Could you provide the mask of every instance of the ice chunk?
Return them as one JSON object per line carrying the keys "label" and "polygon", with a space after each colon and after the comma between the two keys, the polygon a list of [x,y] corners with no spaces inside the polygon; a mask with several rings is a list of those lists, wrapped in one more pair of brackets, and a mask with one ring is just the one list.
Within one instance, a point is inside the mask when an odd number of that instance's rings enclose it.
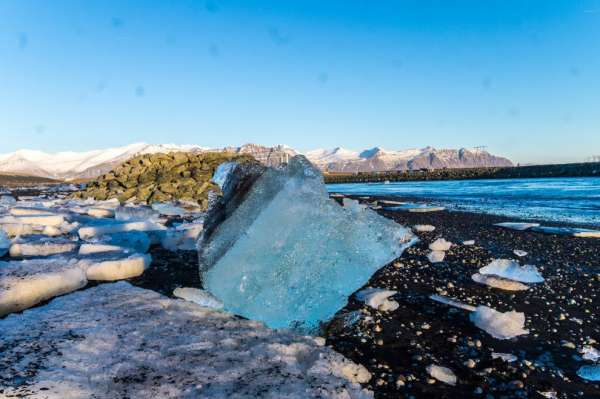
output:
{"label": "ice chunk", "polygon": [[[222,204],[213,209],[226,210],[227,219],[213,227],[210,222],[205,228],[199,248],[204,287],[224,302],[226,309],[248,318],[264,321],[271,327],[297,327],[302,330],[316,328],[320,322],[330,318],[345,305],[349,295],[365,284],[374,272],[401,255],[404,249],[416,240],[409,230],[368,209],[345,208],[329,198],[320,173],[304,157],[295,157],[282,169],[267,169],[254,183],[236,205]],[[209,212],[207,220],[215,220]]]}
{"label": "ice chunk", "polygon": [[113,281],[140,276],[149,266],[152,260],[151,256],[147,254],[134,254],[126,257],[104,258],[99,258],[85,259],[81,261],[81,265],[86,271],[87,280],[109,281]]}
{"label": "ice chunk", "polygon": [[4,195],[0,195],[0,206],[9,207],[10,207],[17,203],[17,200],[12,196],[8,194],[2,194]]}
{"label": "ice chunk", "polygon": [[0,219],[0,224],[25,224],[41,226],[59,226],[65,222],[63,215],[51,213],[45,213],[41,214],[30,215],[12,216],[7,216]]}
{"label": "ice chunk", "polygon": [[397,291],[388,290],[377,288],[368,288],[360,291],[356,294],[357,300],[363,302],[367,305],[376,310],[387,311],[393,311],[397,309],[400,305],[395,301],[389,300],[389,298],[397,293]]}
{"label": "ice chunk", "polygon": [[43,207],[16,206],[10,209],[10,214],[14,216],[27,216],[45,214],[50,214],[54,212],[50,212],[47,208]]}
{"label": "ice chunk", "polygon": [[520,291],[527,290],[529,287],[526,285],[519,282],[491,275],[485,275],[477,273],[472,275],[472,279],[476,282],[482,284],[487,285],[491,287],[505,290],[510,291]]}
{"label": "ice chunk", "polygon": [[101,285],[56,299],[45,306],[0,320],[0,362],[3,366],[0,381],[5,396],[21,396],[25,382],[28,396],[42,398],[149,398],[301,398],[364,399],[372,397],[372,393],[364,390],[359,384],[369,381],[370,375],[364,367],[353,363],[311,337],[297,336],[288,331],[269,330],[258,322],[241,319],[229,314],[208,309],[189,302],[167,298],[155,292],[134,287],[124,282]]}
{"label": "ice chunk", "polygon": [[151,236],[159,237],[163,234],[156,235],[155,233],[163,233],[167,228],[157,223],[146,221],[142,222],[124,222],[87,226],[81,227],[78,232],[79,236],[82,240],[88,240],[97,237],[118,233],[131,232],[135,231],[148,233]]}
{"label": "ice chunk", "polygon": [[577,374],[580,377],[586,380],[591,381],[600,381],[600,364],[595,364],[597,365],[588,365],[582,366],[578,369]]}
{"label": "ice chunk", "polygon": [[415,225],[413,226],[413,230],[416,232],[432,232],[435,230],[435,226],[431,225],[424,225],[418,224],[420,225]]}
{"label": "ice chunk", "polygon": [[0,230],[0,257],[2,257],[7,253],[9,248],[11,244],[11,240],[9,239],[7,234],[2,230]]}
{"label": "ice chunk", "polygon": [[427,256],[428,260],[432,263],[438,263],[443,262],[443,261],[445,257],[445,252],[443,251],[431,251]]}
{"label": "ice chunk", "polygon": [[187,212],[186,210],[180,207],[167,203],[152,203],[152,209],[161,214],[167,216],[184,216]]}
{"label": "ice chunk", "polygon": [[597,362],[600,358],[600,351],[595,348],[591,346],[584,346],[580,352],[582,353],[582,358],[586,360],[590,360],[594,362]]}
{"label": "ice chunk", "polygon": [[97,242],[98,243],[128,248],[138,253],[145,253],[149,250],[151,243],[149,236],[145,232],[137,231],[129,231],[131,232],[116,233],[106,236],[101,237]]}
{"label": "ice chunk", "polygon": [[437,302],[441,303],[461,309],[473,312],[476,310],[476,307],[463,303],[457,301],[440,295],[435,294],[431,294],[429,298]]}
{"label": "ice chunk", "polygon": [[521,257],[527,256],[528,252],[521,250],[516,249],[516,250],[513,251],[513,252],[516,256]]}
{"label": "ice chunk", "polygon": [[438,212],[443,211],[447,208],[439,206],[419,206],[417,207],[411,208],[407,208],[408,212],[415,213],[419,213]]}
{"label": "ice chunk", "polygon": [[493,275],[511,280],[527,283],[540,283],[544,281],[544,279],[535,266],[531,265],[520,266],[516,261],[505,259],[495,259],[488,265],[479,269],[479,273],[486,275]]}
{"label": "ice chunk", "polygon": [[600,231],[596,230],[578,228],[568,227],[559,227],[541,226],[537,226],[531,229],[534,231],[548,234],[563,235],[567,235],[577,237],[600,238]]}
{"label": "ice chunk", "polygon": [[535,223],[513,222],[501,222],[503,223],[498,223],[493,225],[497,226],[514,230],[522,231],[530,229],[534,227],[540,226],[540,224],[539,223]]}
{"label": "ice chunk", "polygon": [[215,171],[211,180],[218,185],[221,190],[223,190],[225,184],[229,178],[231,174],[237,166],[237,162],[224,162],[217,167]]}
{"label": "ice chunk", "polygon": [[41,234],[44,230],[44,226],[37,226],[15,222],[11,223],[5,223],[0,220],[0,230],[4,231],[9,237],[23,236],[28,235],[37,234]]}
{"label": "ice chunk", "polygon": [[113,218],[115,215],[115,211],[112,209],[100,207],[92,207],[87,210],[87,214],[94,217],[101,218]]}
{"label": "ice chunk", "polygon": [[427,367],[426,369],[429,375],[437,380],[453,386],[456,385],[457,379],[456,375],[454,373],[451,369],[444,367],[432,364]]}
{"label": "ice chunk", "polygon": [[470,320],[479,328],[485,331],[496,339],[508,339],[527,334],[530,332],[524,329],[525,319],[524,313],[522,313],[513,311],[505,312],[504,313],[488,307],[479,305],[473,313],[470,314]]}
{"label": "ice chunk", "polygon": [[451,248],[452,244],[452,243],[447,241],[443,238],[439,238],[433,242],[429,245],[429,249],[433,251],[447,251]]}
{"label": "ice chunk", "polygon": [[115,212],[115,216],[116,220],[121,221],[137,221],[156,220],[158,217],[158,213],[148,206],[122,206],[117,208]]}
{"label": "ice chunk", "polygon": [[129,248],[113,245],[97,243],[87,243],[81,245],[79,249],[79,256],[85,255],[98,254],[114,252],[127,252],[130,250]]}
{"label": "ice chunk", "polygon": [[515,355],[507,353],[503,353],[493,352],[492,351],[491,356],[494,359],[500,359],[506,362],[513,362],[517,360],[518,359]]}
{"label": "ice chunk", "polygon": [[203,223],[186,223],[171,229],[167,230],[165,235],[161,241],[161,245],[166,249],[171,251],[186,250],[195,250],[197,249],[196,245],[199,237],[203,229]]}
{"label": "ice chunk", "polygon": [[466,240],[461,243],[465,246],[471,246],[475,244],[475,240]]}
{"label": "ice chunk", "polygon": [[184,287],[186,288],[176,288],[173,293],[174,296],[188,301],[193,302],[201,306],[218,310],[223,308],[223,303],[207,291],[195,288]]}
{"label": "ice chunk", "polygon": [[[59,257],[53,258],[18,261],[0,262],[0,316],[26,309],[53,297],[79,289],[86,285],[87,281],[84,270],[80,266],[77,260]],[[0,341],[7,331],[1,328],[2,334]]]}
{"label": "ice chunk", "polygon": [[13,241],[9,251],[11,257],[22,257],[45,256],[61,254],[75,251],[79,245],[76,242],[62,238],[51,238],[44,236],[31,235],[23,238],[19,238]]}

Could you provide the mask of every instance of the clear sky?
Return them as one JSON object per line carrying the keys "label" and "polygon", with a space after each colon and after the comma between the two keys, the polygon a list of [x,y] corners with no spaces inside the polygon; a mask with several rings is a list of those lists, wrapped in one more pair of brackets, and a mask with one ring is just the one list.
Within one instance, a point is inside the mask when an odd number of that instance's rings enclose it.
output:
{"label": "clear sky", "polygon": [[26,147],[48,151],[93,149],[129,144],[133,142],[195,144],[214,147],[254,142],[267,145],[285,143],[301,150],[341,146],[356,149],[378,146],[391,149],[430,146],[451,148],[487,145],[490,151],[520,162],[551,162],[578,161],[600,153],[600,0],[479,0],[475,1],[421,0],[285,0],[127,1],[1,0],[0,5],[0,154]]}

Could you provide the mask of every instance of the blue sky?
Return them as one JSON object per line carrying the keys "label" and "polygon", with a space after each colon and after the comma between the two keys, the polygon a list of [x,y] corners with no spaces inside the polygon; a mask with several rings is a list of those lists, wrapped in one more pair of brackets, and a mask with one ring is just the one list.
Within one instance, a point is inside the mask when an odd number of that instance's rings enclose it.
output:
{"label": "blue sky", "polygon": [[386,148],[488,146],[489,150],[520,162],[575,162],[600,153],[600,0],[366,1],[339,0],[269,1],[235,0],[181,1],[68,1],[2,0],[0,4],[0,154],[24,147],[49,151],[90,149],[124,145],[134,142],[196,144],[213,147],[254,142],[264,144],[284,143],[302,150],[340,146],[357,149],[379,146]]}

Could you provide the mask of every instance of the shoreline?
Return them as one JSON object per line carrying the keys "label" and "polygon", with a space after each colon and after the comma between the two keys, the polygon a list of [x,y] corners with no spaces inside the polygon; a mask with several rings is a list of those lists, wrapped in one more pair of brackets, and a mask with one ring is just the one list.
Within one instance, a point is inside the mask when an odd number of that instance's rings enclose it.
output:
{"label": "shoreline", "polygon": [[[365,286],[394,290],[398,292],[391,298],[401,305],[395,312],[381,312],[367,307],[353,296],[329,325],[327,343],[350,359],[367,367],[374,377],[368,385],[377,398],[408,397],[437,397],[441,398],[468,397],[542,397],[540,391],[558,398],[600,396],[600,383],[587,382],[576,375],[577,368],[590,363],[582,360],[579,351],[585,345],[600,347],[600,324],[595,313],[600,303],[600,240],[503,229],[492,224],[516,219],[480,213],[448,211],[421,213],[378,210],[381,214],[409,227],[418,224],[431,224],[437,228],[431,233],[417,233],[421,241],[410,248],[398,259],[380,269]],[[428,298],[430,294],[441,294],[475,306],[482,304],[501,311],[515,310],[526,314],[527,335],[503,341],[492,337],[476,327],[469,321],[467,313],[437,303]],[[547,281],[520,292],[503,291],[475,283],[470,276],[495,258],[517,259],[522,263],[536,265]],[[440,237],[457,244],[448,251],[444,262],[432,265],[426,258],[429,243]],[[426,373],[426,366],[434,364],[450,368],[459,379],[455,387],[434,380]],[[518,358],[510,363],[491,357],[492,352],[510,353]],[[359,320],[356,324],[343,323],[353,312],[358,312]],[[527,256],[519,258],[512,253],[516,249],[527,251]],[[473,246],[460,245],[464,240],[476,240]],[[561,226],[565,223],[551,223]]]}

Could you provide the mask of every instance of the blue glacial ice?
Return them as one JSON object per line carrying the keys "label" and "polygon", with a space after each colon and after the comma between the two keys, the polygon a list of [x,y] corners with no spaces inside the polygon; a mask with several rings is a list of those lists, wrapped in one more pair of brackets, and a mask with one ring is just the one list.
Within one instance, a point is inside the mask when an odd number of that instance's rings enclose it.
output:
{"label": "blue glacial ice", "polygon": [[[404,250],[416,240],[410,230],[368,209],[350,204],[344,208],[329,198],[320,173],[304,157],[294,157],[287,166],[279,169],[268,168],[254,183],[244,198],[230,215],[213,230],[211,238],[201,240],[200,256],[204,287],[224,303],[225,309],[251,319],[259,320],[274,328],[289,327],[311,332],[321,322],[329,319],[346,304],[348,297],[367,282],[374,272],[401,255]],[[229,176],[228,168],[222,167],[220,175]]]}

